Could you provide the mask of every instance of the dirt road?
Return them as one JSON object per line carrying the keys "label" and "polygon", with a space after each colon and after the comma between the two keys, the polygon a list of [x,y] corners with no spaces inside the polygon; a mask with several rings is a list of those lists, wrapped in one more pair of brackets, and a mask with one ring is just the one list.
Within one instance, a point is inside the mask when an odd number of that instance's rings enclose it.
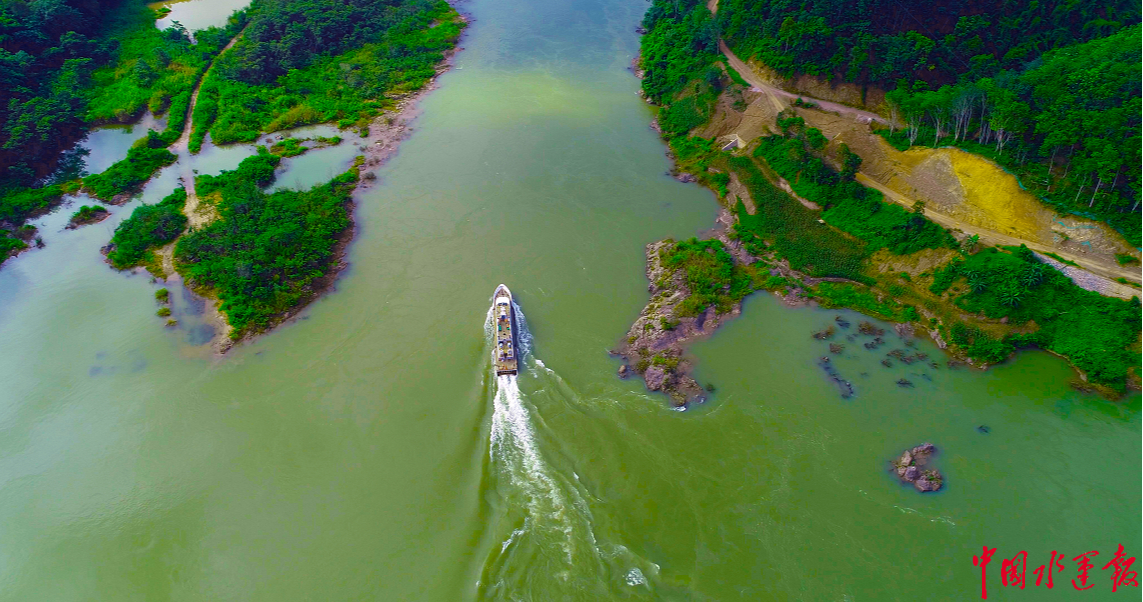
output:
{"label": "dirt road", "polygon": [[[1137,283],[1143,280],[1139,269],[1121,266],[1112,261],[1101,261],[1071,253],[1052,246],[1039,244],[974,225],[927,208],[925,215],[944,227],[978,235],[982,243],[1008,246],[1026,244],[1029,248],[1042,253],[1051,252],[1077,264],[1097,278],[1072,278],[1086,288],[1106,294],[1124,298],[1141,295],[1140,290],[1113,280],[1121,277]],[[781,111],[798,98],[814,103],[822,110],[865,124],[873,122],[888,124],[887,120],[879,115],[849,106],[789,92],[763,80],[720,39],[719,46],[728,64],[756,91],[764,94],[777,111]],[[863,171],[856,176],[863,185],[880,190],[887,199],[907,207],[911,208],[917,200],[892,190]],[[707,7],[713,14],[718,10],[718,0],[708,0]]]}
{"label": "dirt road", "polygon": [[821,110],[852,118],[859,123],[868,123],[873,122],[888,123],[884,118],[874,113],[858,109],[837,103],[809,97],[805,95],[792,93],[767,83],[757,76],[749,66],[735,55],[720,38],[719,46],[729,65],[733,68],[757,91],[765,93],[772,101],[777,109],[781,110],[785,106],[779,99],[791,102],[799,98],[816,104]]}
{"label": "dirt road", "polygon": [[[221,55],[233,47],[245,32],[245,27],[222,48],[200,78],[193,91],[187,112],[184,128],[178,140],[171,146],[171,150],[180,156],[189,153],[189,141],[193,127],[193,113],[197,103],[202,85],[211,70]],[[213,212],[205,212],[200,209],[199,202],[195,189],[195,174],[188,160],[181,169],[180,178],[187,192],[187,199],[183,209],[188,218],[188,227],[197,228],[210,222],[213,216]]]}

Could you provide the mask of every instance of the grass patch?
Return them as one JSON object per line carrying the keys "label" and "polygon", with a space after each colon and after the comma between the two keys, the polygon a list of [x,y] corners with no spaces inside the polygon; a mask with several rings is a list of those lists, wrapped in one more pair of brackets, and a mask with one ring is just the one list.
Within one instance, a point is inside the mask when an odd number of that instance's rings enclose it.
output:
{"label": "grass patch", "polygon": [[749,157],[732,157],[729,162],[743,184],[748,188],[757,210],[755,215],[749,215],[740,201],[737,208],[738,222],[735,233],[753,255],[761,255],[767,252],[768,246],[790,262],[791,268],[815,276],[839,276],[862,282],[869,280],[862,274],[864,260],[868,255],[866,242],[845,235],[817,221],[816,214],[770,183]]}
{"label": "grass patch", "polygon": [[[322,2],[303,2],[266,6],[255,15],[246,35],[212,67],[201,89],[195,111],[191,147],[193,153],[198,151],[208,132],[216,144],[254,141],[262,132],[272,132],[310,124],[336,122],[341,127],[366,127],[371,119],[393,104],[393,96],[421,89],[435,74],[435,69],[447,50],[454,46],[464,25],[455,11],[445,2],[403,2],[373,7],[359,6],[349,12],[360,12],[332,32],[327,20],[339,21],[347,18],[345,14],[330,15]],[[288,44],[279,31],[286,28],[307,33],[295,44]]]}
{"label": "grass patch", "polygon": [[812,292],[812,296],[825,308],[850,308],[865,314],[891,321],[906,321],[905,311],[906,307],[891,298],[883,300],[879,299],[868,286],[850,283],[821,282]]}
{"label": "grass patch", "polygon": [[[90,121],[125,121],[146,109],[157,114],[170,107],[180,131],[191,91],[200,76],[220,49],[240,30],[245,18],[241,13],[232,17],[225,28],[212,27],[195,33],[196,43],[192,43],[186,30],[175,26],[162,31],[155,27],[156,12],[139,3],[125,2],[112,13],[107,36],[119,42],[115,60],[92,72],[92,93],[86,117]],[[173,114],[180,106],[184,114],[181,119]],[[177,103],[173,100],[184,94],[186,98]]]}
{"label": "grass patch", "polygon": [[884,202],[882,192],[863,186],[853,179],[862,161],[843,144],[840,149],[843,166],[842,172],[833,171],[819,156],[826,143],[825,137],[816,128],[805,128],[803,119],[795,117],[780,118],[779,122],[785,135],[762,137],[753,155],[764,158],[769,166],[790,183],[796,193],[824,208],[821,218],[829,224],[870,243],[871,249],[886,248],[898,255],[909,254],[926,248],[955,247],[957,242],[943,228],[924,217],[922,212],[910,212],[896,204]]}
{"label": "grass patch", "polygon": [[1063,264],[1075,267],[1080,267],[1075,261],[1068,260],[1053,252],[1044,252],[1043,254]]}

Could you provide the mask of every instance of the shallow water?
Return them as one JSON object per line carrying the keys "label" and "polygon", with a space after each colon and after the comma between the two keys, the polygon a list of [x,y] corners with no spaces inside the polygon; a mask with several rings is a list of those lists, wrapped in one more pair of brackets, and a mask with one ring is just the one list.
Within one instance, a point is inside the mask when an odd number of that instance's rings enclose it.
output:
{"label": "shallow water", "polygon": [[165,29],[171,26],[176,21],[183,25],[188,31],[193,32],[213,26],[218,27],[224,26],[231,14],[238,10],[243,9],[250,4],[250,0],[172,0],[172,1],[149,4],[150,8],[169,7],[172,11],[161,19],[156,20],[156,26],[160,29]]}
{"label": "shallow water", "polygon": [[[618,363],[607,355],[647,300],[643,245],[661,238],[690,236],[711,226],[717,209],[709,191],[667,178],[668,164],[627,66],[638,46],[633,30],[647,4],[630,0],[477,1],[464,5],[476,18],[453,70],[424,102],[412,136],[359,199],[349,268],[333,292],[278,331],[215,360],[202,353],[194,331],[162,327],[149,276],[114,273],[97,252],[133,204],[97,225],[64,232],[66,209],[41,219],[46,245],[0,268],[0,339],[19,352],[0,356],[0,599],[421,600],[960,600],[979,595],[979,571],[971,562],[983,544],[1000,549],[989,568],[989,599],[1071,599],[1074,562],[1052,591],[1003,591],[999,579],[1000,559],[1027,549],[1030,573],[1058,549],[1068,556],[1099,549],[1088,599],[1112,598],[1104,565],[1119,542],[1139,556],[1140,399],[1114,404],[1070,389],[1071,369],[1046,353],[1029,353],[985,372],[947,368],[931,342],[916,342],[941,368],[879,364],[898,339],[873,352],[846,338],[863,318],[849,312],[786,308],[762,293],[747,299],[743,315],[694,349],[700,381],[718,387],[711,402],[682,413],[615,373]],[[530,349],[518,380],[491,377],[485,324],[491,292],[500,281],[513,288],[527,321]],[[898,484],[885,469],[894,454],[926,440],[937,444],[947,488],[924,497]],[[253,147],[209,148],[161,173],[133,203],[159,201],[182,174],[232,168]],[[355,137],[284,163],[282,184],[307,183],[343,170]],[[832,362],[857,393],[845,401],[817,364],[828,344],[810,337],[841,313],[854,325],[834,338],[847,348]]]}

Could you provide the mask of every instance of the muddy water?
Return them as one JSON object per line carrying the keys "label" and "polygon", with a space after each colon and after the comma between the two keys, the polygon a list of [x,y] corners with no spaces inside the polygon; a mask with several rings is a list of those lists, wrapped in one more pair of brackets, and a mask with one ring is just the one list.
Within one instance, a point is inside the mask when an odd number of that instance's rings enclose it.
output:
{"label": "muddy water", "polygon": [[[925,340],[910,348],[891,334],[877,351],[835,334],[845,349],[831,361],[856,392],[845,401],[817,363],[829,348],[809,335],[833,322],[838,312],[786,308],[767,295],[748,298],[743,316],[694,349],[701,381],[718,387],[711,403],[682,413],[616,374],[607,352],[646,303],[642,248],[658,238],[688,236],[711,225],[716,209],[709,192],[666,178],[667,163],[627,66],[638,45],[633,31],[646,4],[630,0],[477,0],[465,6],[476,18],[456,66],[425,101],[413,135],[358,200],[358,235],[338,289],[278,331],[218,359],[201,352],[201,334],[161,326],[149,276],[116,273],[102,264],[98,251],[131,204],[102,224],[63,232],[66,210],[41,219],[47,245],[0,268],[0,338],[10,351],[0,357],[0,600],[475,600],[960,600],[979,595],[980,575],[971,558],[984,544],[999,550],[989,569],[990,600],[1071,599],[1074,562],[1051,591],[1001,591],[999,558],[1027,550],[1029,573],[1058,549],[1070,557],[1098,549],[1090,599],[1111,599],[1110,580],[1099,570],[1120,543],[1139,556],[1140,399],[1115,404],[1072,391],[1067,365],[1043,353],[1030,353],[985,373],[879,362],[894,348],[941,355]],[[491,377],[485,322],[491,291],[501,281],[514,288],[527,321],[525,369],[517,380]],[[925,497],[898,484],[885,469],[890,457],[925,440],[936,444],[947,490]],[[211,149],[159,175],[134,203],[158,201],[173,188],[182,169],[219,170],[234,166],[252,148]],[[301,185],[345,168],[349,148],[333,147],[327,161],[289,162],[282,170]]]}

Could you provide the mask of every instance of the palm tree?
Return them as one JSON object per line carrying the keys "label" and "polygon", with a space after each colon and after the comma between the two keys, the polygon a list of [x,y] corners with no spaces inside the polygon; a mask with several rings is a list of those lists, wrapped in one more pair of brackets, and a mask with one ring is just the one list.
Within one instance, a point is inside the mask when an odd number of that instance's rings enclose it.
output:
{"label": "palm tree", "polygon": [[1030,265],[1022,273],[1020,277],[1020,281],[1027,290],[1037,285],[1042,281],[1043,275],[1041,266],[1037,265]]}

